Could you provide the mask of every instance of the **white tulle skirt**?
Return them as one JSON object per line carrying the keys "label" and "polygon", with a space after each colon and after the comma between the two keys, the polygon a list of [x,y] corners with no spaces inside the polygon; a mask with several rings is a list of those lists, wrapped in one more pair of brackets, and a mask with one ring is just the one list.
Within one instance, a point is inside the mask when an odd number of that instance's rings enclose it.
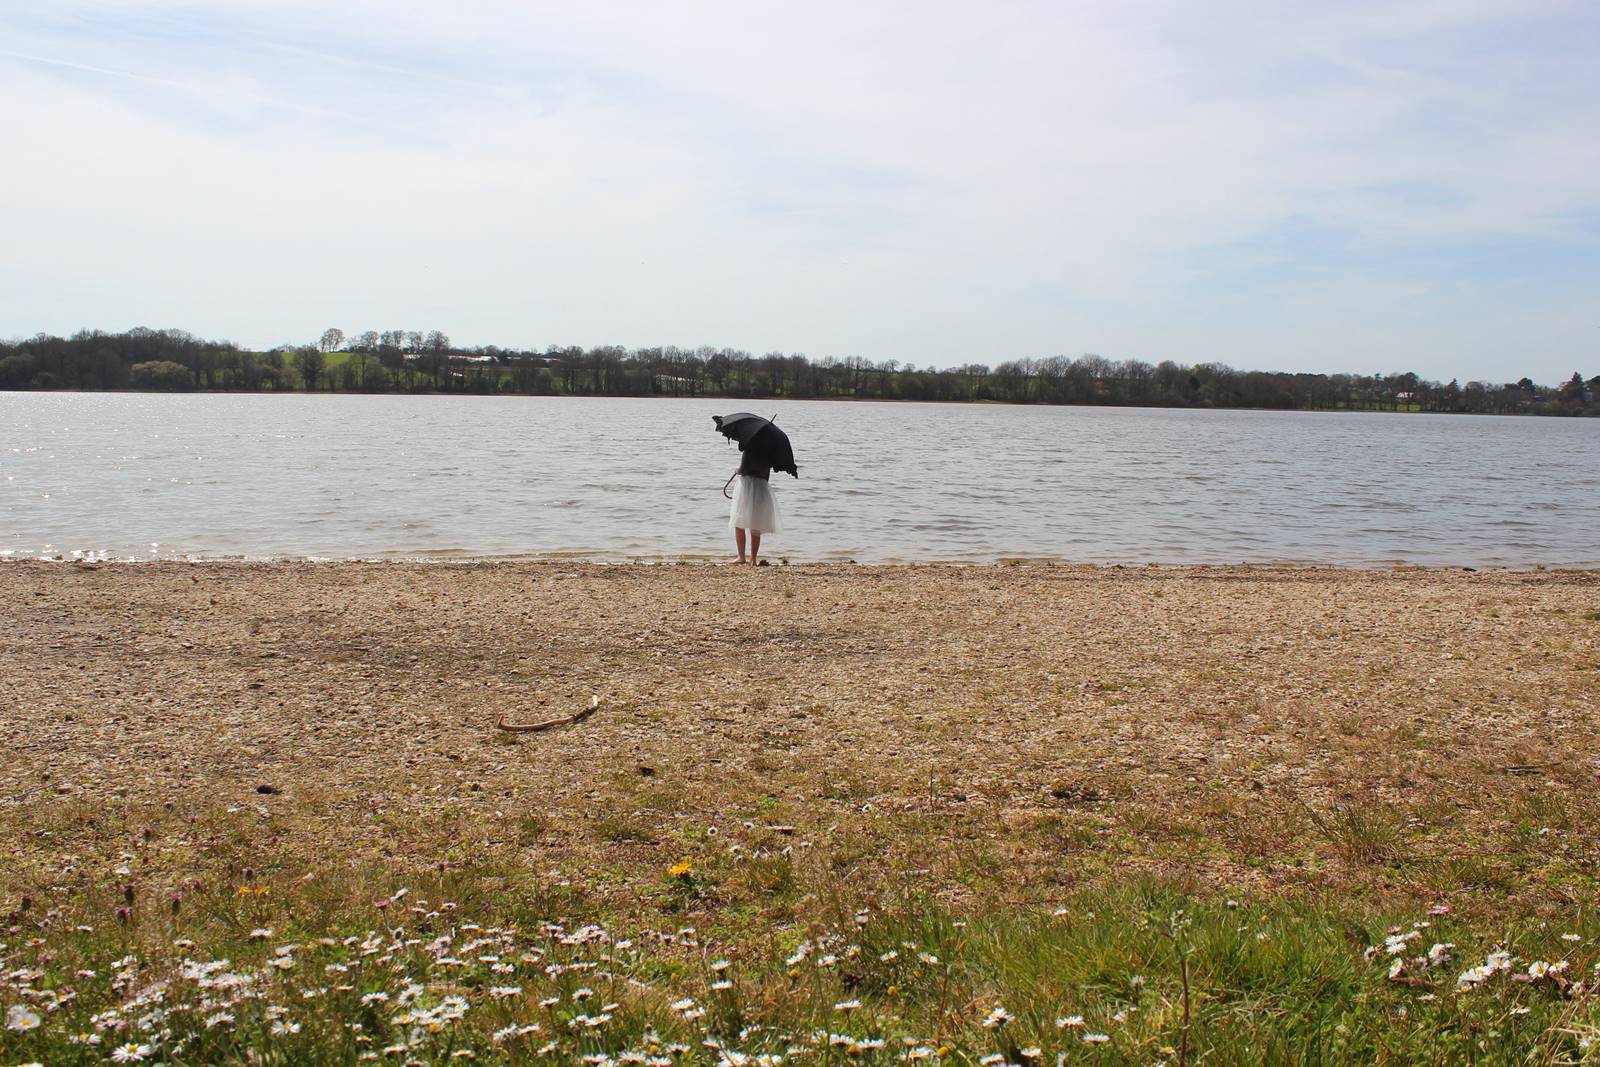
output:
{"label": "white tulle skirt", "polygon": [[744,475],[736,477],[729,522],[730,527],[770,533],[780,530],[778,510],[775,497],[768,480]]}

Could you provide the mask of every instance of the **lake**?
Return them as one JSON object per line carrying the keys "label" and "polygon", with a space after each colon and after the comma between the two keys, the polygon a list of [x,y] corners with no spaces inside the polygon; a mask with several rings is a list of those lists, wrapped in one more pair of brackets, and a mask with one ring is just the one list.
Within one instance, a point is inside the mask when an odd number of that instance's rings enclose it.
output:
{"label": "lake", "polygon": [[745,409],[774,415],[794,441],[801,477],[773,476],[786,528],[764,545],[764,555],[793,560],[992,560],[1019,556],[1122,563],[1314,562],[1341,565],[1600,566],[1600,420],[1534,418],[824,402],[520,397],[0,393],[0,558],[424,558],[580,556],[611,560],[731,557],[722,485],[737,463],[737,449],[714,431],[710,415]]}

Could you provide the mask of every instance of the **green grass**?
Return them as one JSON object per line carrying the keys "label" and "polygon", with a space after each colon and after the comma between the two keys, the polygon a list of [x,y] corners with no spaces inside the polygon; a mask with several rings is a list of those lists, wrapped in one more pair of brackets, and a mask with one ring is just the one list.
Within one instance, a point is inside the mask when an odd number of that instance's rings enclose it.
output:
{"label": "green grass", "polygon": [[[778,1063],[992,1062],[1021,1064],[1520,1063],[1600,1062],[1600,1001],[1576,983],[1593,984],[1600,927],[1592,912],[1515,919],[1477,930],[1444,913],[1391,915],[1311,900],[1236,902],[1149,883],[1081,893],[1050,914],[1017,906],[963,917],[928,899],[907,899],[881,909],[858,907],[842,884],[813,888],[804,920],[737,930],[737,914],[702,932],[680,912],[697,896],[696,874],[663,872],[663,894],[638,913],[593,926],[581,888],[544,884],[517,870],[472,870],[398,886],[358,877],[241,884],[191,893],[181,901],[128,899],[109,887],[54,907],[18,902],[0,950],[0,1005],[15,1028],[0,1031],[0,1063],[101,1064],[123,1045],[153,1064],[487,1063]],[[773,865],[744,875],[780,895],[794,892],[793,873]],[[1459,977],[1503,947],[1510,964],[1464,990]],[[1540,978],[1537,960],[1565,967]]]}

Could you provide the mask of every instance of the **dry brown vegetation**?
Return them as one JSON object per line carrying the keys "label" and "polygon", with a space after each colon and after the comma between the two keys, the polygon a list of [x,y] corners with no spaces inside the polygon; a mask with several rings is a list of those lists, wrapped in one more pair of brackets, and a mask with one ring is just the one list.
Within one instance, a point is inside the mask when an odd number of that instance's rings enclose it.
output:
{"label": "dry brown vegetation", "polygon": [[[0,900],[131,869],[144,886],[316,870],[519,867],[583,895],[597,910],[627,912],[640,897],[712,915],[729,928],[781,921],[826,884],[866,899],[923,891],[957,903],[1049,902],[1077,888],[1150,875],[1220,892],[1323,892],[1409,902],[1449,898],[1458,910],[1563,906],[1595,898],[1600,817],[1596,706],[1600,683],[1600,575],[1581,573],[1360,572],[1291,568],[877,567],[310,564],[81,566],[23,563],[0,567],[1,749]],[[589,720],[545,734],[510,735],[494,724],[577,712],[596,693],[604,704]],[[665,872],[687,860],[693,882]]]}

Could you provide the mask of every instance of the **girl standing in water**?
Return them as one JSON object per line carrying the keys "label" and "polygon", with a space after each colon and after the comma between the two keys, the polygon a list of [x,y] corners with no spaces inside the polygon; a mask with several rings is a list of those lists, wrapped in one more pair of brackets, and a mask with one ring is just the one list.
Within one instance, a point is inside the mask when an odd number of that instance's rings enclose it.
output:
{"label": "girl standing in water", "polygon": [[[734,476],[737,483],[732,497],[729,524],[734,530],[739,564],[759,565],[759,553],[763,533],[773,533],[779,530],[778,511],[774,494],[770,485],[770,468],[748,453],[742,453],[740,465]],[[747,530],[749,535],[748,560],[746,555]]]}

